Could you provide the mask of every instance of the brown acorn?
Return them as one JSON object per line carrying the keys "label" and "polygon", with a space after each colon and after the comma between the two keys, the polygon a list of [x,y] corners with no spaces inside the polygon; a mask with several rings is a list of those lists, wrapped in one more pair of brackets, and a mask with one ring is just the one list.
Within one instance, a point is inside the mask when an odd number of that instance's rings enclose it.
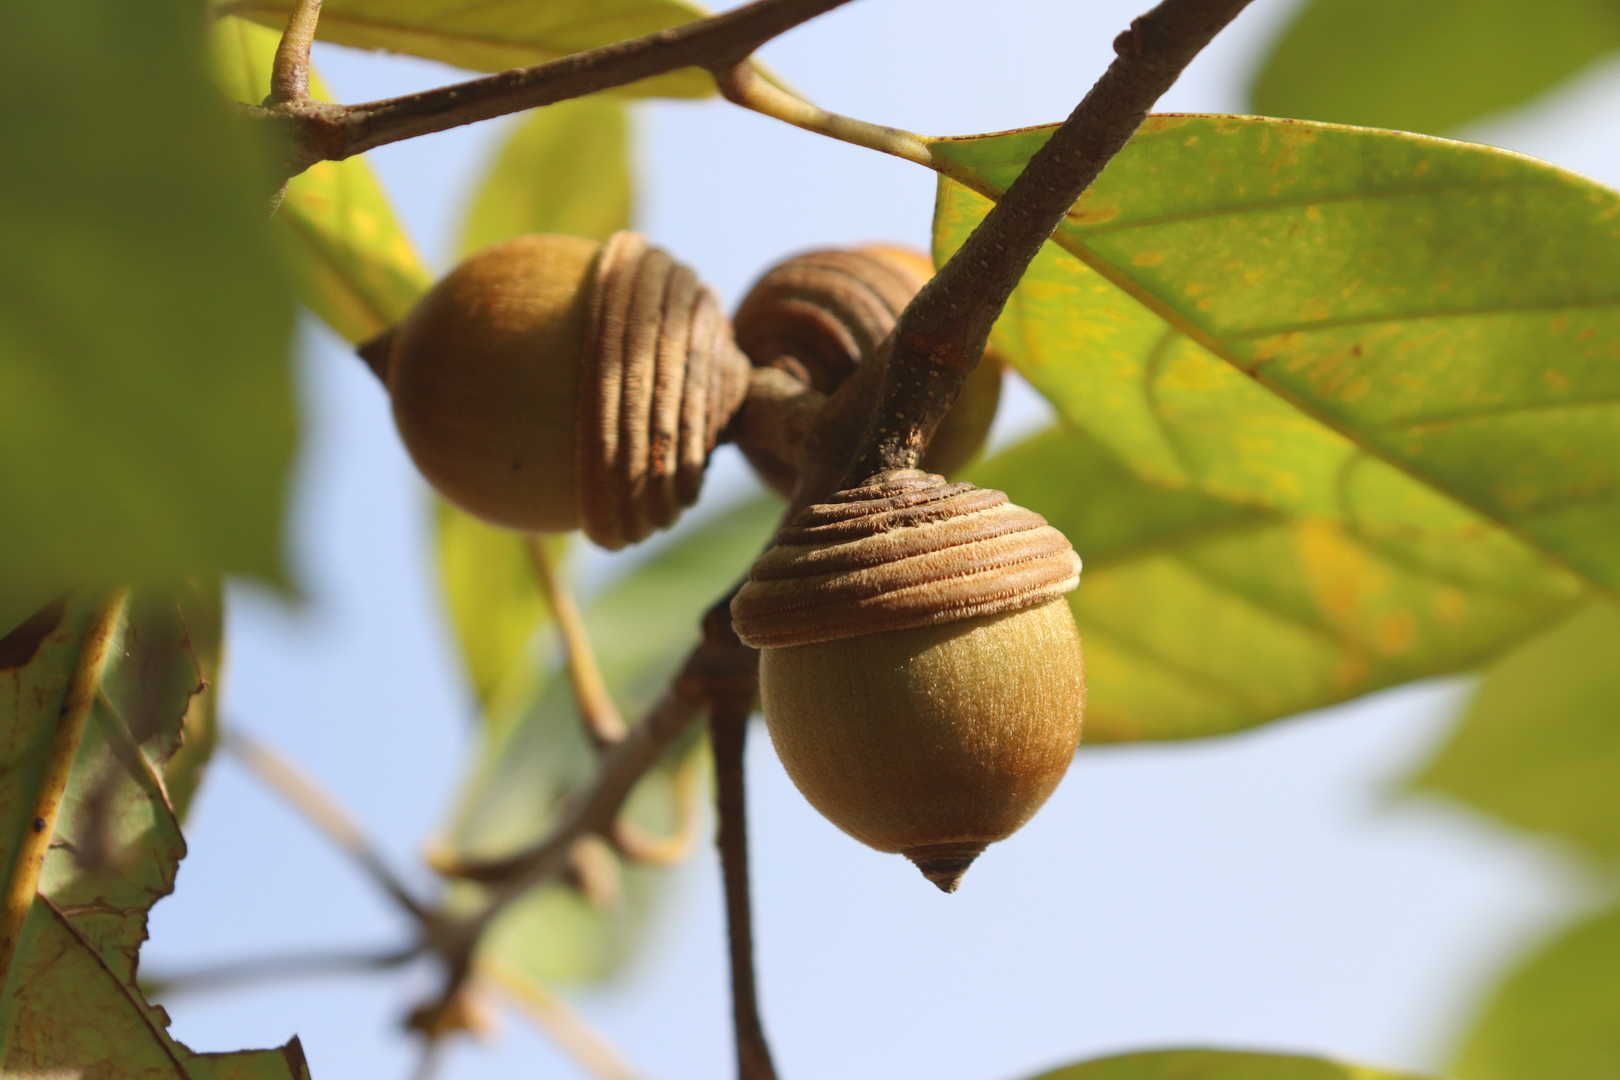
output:
{"label": "brown acorn", "polygon": [[913,470],[892,470],[805,509],[779,533],[775,545],[757,561],[732,605],[733,624],[741,640],[760,649],[761,698],[773,743],[791,778],[811,803],[837,826],[877,850],[905,854],[936,885],[949,893],[985,846],[1010,835],[1038,810],[1066,771],[1079,739],[1085,689],[1080,641],[1065,595],[1078,585],[1079,559],[1062,534],[1000,493]]}
{"label": "brown acorn", "polygon": [[451,502],[486,521],[518,530],[552,532],[581,528],[602,547],[619,548],[669,524],[697,495],[708,456],[747,392],[748,361],[737,349],[717,302],[691,271],[636,234],[621,231],[602,244],[572,236],[524,235],[469,256],[422,298],[400,325],[360,351],[388,385],[397,427],[419,471]]}
{"label": "brown acorn", "polygon": [[[756,366],[782,369],[822,394],[829,395],[849,378],[864,359],[871,357],[893,328],[902,310],[934,274],[933,261],[923,252],[899,246],[872,245],[849,250],[816,250],[793,256],[771,267],[757,280],[732,316],[737,343]],[[1004,363],[992,353],[984,356],[968,377],[957,400],[936,431],[921,465],[930,472],[954,474],[980,451],[995,416],[1003,381]],[[784,495],[792,494],[797,464],[779,459],[762,448],[743,442],[740,446],[764,481]]]}

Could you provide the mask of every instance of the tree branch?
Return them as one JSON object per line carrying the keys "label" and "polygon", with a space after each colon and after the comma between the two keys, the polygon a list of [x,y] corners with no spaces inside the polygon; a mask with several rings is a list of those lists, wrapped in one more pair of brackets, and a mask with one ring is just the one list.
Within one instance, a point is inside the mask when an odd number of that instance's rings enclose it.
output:
{"label": "tree branch", "polygon": [[295,148],[285,165],[288,178],[320,160],[341,160],[383,145],[593,93],[690,66],[725,71],[775,36],[850,0],[757,0],[727,12],[630,40],[572,54],[550,62],[386,100],[349,105],[291,101],[253,112],[268,124],[284,127]]}
{"label": "tree branch", "polygon": [[264,104],[269,105],[309,101],[310,55],[323,0],[299,0],[291,12],[273,61],[269,93]]}
{"label": "tree branch", "polygon": [[760,1016],[753,960],[753,941],[748,866],[744,756],[748,719],[753,705],[750,697],[715,701],[709,719],[716,774],[717,838],[726,908],[735,1050],[739,1080],[775,1080],[776,1074]]}
{"label": "tree branch", "polygon": [[1115,40],[1116,59],[1040,150],[961,247],[902,314],[892,336],[883,384],[867,415],[871,418],[859,450],[831,486],[849,486],[882,469],[915,467],[934,430],[983,351],[992,326],[1030,261],[1070,208],[1138,128],[1152,106],[1207,43],[1245,7],[1250,0],[1162,0]]}
{"label": "tree branch", "polygon": [[426,949],[425,943],[418,943],[401,949],[385,950],[328,950],[277,954],[233,960],[191,970],[142,977],[140,981],[150,997],[167,999],[188,993],[211,992],[271,980],[298,979],[373,973],[402,966],[423,955]]}
{"label": "tree branch", "polygon": [[418,900],[370,843],[361,827],[339,804],[294,764],[264,744],[239,732],[226,733],[222,743],[247,770],[279,794],[332,842],[351,857],[374,883],[426,929],[434,924],[439,916]]}

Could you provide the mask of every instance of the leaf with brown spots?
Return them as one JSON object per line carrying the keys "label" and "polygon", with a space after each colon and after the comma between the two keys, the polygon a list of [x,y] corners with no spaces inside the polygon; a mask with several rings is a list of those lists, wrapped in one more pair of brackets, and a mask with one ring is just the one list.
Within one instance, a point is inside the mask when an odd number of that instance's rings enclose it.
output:
{"label": "leaf with brown spots", "polygon": [[[1399,133],[1248,117],[1152,116],[1085,194],[1016,290],[998,331],[997,345],[1074,426],[1156,481],[1263,510],[1336,520],[1377,532],[1473,535],[1496,526],[1601,587],[1620,590],[1620,195],[1555,167],[1497,149]],[[934,142],[930,149],[987,193],[1003,191],[1050,132],[1040,129]],[[985,196],[942,179],[934,227],[938,255],[953,251],[990,206]],[[1464,547],[1449,570],[1477,573]]]}
{"label": "leaf with brown spots", "polygon": [[[109,615],[90,598],[69,597],[25,666],[0,671],[0,865],[16,876],[16,837],[34,836],[55,824],[37,881],[38,896],[28,908],[0,994],[0,1078],[62,1072],[77,1075],[232,1077],[271,1080],[308,1075],[295,1042],[281,1050],[221,1055],[196,1055],[168,1036],[164,1011],[147,1003],[135,984],[138,955],[151,905],[170,891],[184,846],[166,789],[163,768],[182,744],[194,700],[214,679],[219,653],[218,584],[136,592]],[[40,816],[37,789],[45,783],[52,749],[58,746],[71,685],[89,709],[59,804]]]}

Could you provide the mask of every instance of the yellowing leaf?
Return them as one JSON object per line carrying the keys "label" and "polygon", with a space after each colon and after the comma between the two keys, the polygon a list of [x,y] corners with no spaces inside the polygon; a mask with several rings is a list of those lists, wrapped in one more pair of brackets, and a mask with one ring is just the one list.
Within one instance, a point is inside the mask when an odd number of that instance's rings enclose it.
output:
{"label": "yellowing leaf", "polygon": [[[512,0],[472,4],[447,4],[439,0],[325,0],[318,30],[320,39],[338,44],[410,54],[472,70],[495,71],[538,64],[579,51],[655,32],[704,16],[704,10],[683,0],[549,0],[545,3]],[[714,92],[712,79],[702,71],[688,68],[633,84],[620,92],[641,96],[702,97]],[[215,7],[281,30],[292,7],[290,0],[216,0]]]}
{"label": "yellowing leaf", "polygon": [[1289,514],[1166,479],[1115,454],[1087,433],[1059,429],[1029,439],[969,471],[972,481],[1005,491],[1017,502],[1040,512],[1067,535],[1085,560],[1079,588],[1069,596],[1084,642],[1087,684],[1086,742],[1195,737],[1228,733],[1418,678],[1466,669],[1561,617],[1580,594],[1574,582],[1504,532],[1464,521],[1452,526],[1385,528],[1331,514]]}
{"label": "yellowing leaf", "polygon": [[[1010,358],[1066,418],[1144,473],[1263,509],[1339,518],[1369,531],[1465,531],[1500,525],[1596,583],[1620,589],[1620,584],[1620,350],[1620,195],[1529,158],[1484,147],[1364,129],[1226,116],[1159,116],[1150,119],[1068,215],[1053,238],[1071,258],[1047,258],[1022,282],[1000,339]],[[1049,134],[1043,129],[933,143],[932,150],[987,191],[1002,191]],[[936,247],[949,252],[986,211],[985,198],[944,181],[936,219]]]}
{"label": "yellowing leaf", "polygon": [[[319,162],[289,182],[274,225],[301,283],[301,299],[340,336],[357,345],[377,335],[398,321],[430,283],[430,276],[364,157],[354,157],[342,162]],[[237,18],[223,17],[214,22],[213,42],[216,75],[228,95],[241,102],[258,102],[268,93],[269,75],[280,34]],[[329,98],[317,74],[311,73],[312,96],[324,100]]]}

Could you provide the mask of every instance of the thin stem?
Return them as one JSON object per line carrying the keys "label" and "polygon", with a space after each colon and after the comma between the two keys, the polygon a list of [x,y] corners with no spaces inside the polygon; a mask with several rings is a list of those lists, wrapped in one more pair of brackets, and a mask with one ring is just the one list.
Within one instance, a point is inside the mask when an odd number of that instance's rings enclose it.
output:
{"label": "thin stem", "polygon": [[0,893],[0,994],[4,993],[21,934],[38,891],[38,881],[55,828],[76,755],[127,600],[128,590],[119,588],[97,608],[86,631],[44,754],[41,773],[30,807],[22,814],[25,823]]}
{"label": "thin stem", "polygon": [[623,739],[627,729],[601,674],[581,613],[550,549],[541,537],[533,534],[526,539],[527,550],[535,570],[537,581],[556,622],[562,639],[566,669],[586,733],[598,751]]}
{"label": "thin stem", "polygon": [[638,1073],[607,1040],[563,1000],[538,983],[523,976],[505,964],[480,959],[475,972],[477,978],[502,990],[515,1006],[538,1027],[586,1073],[598,1080],[636,1080]]}
{"label": "thin stem", "polygon": [[699,756],[694,753],[680,763],[674,775],[672,797],[676,823],[667,835],[658,835],[648,832],[621,816],[615,820],[608,838],[620,855],[629,860],[646,864],[667,865],[683,860],[696,843],[698,830]]}
{"label": "thin stem", "polygon": [[715,764],[718,819],[717,842],[722,872],[727,922],[735,1049],[738,1080],[774,1080],[776,1074],[760,1017],[753,960],[753,941],[748,869],[744,752],[751,699],[716,701],[709,721]]}
{"label": "thin stem", "polygon": [[357,864],[362,871],[420,924],[427,926],[437,917],[416,898],[371,844],[359,824],[310,777],[292,762],[262,743],[238,731],[226,733],[222,743],[250,772],[275,791]]}
{"label": "thin stem", "polygon": [[938,167],[925,141],[914,133],[865,121],[823,109],[774,84],[762,74],[756,63],[749,59],[727,68],[717,68],[712,71],[721,94],[734,104],[829,138],[870,149],[932,168]]}
{"label": "thin stem", "polygon": [[1151,107],[1209,41],[1247,6],[1250,0],[1166,0],[1136,19],[1115,41],[1116,58],[1063,124],[1059,126],[966,241],[902,314],[893,336],[884,386],[871,413],[872,425],[841,482],[851,484],[883,468],[914,467],[940,419],[954,400],[965,376],[981,356],[991,327],[1032,258],[1075,202],[1140,125]]}
{"label": "thin stem", "polygon": [[771,39],[850,0],[755,0],[730,11],[637,38],[575,53],[550,62],[389,99],[346,106],[306,103],[259,111],[258,115],[291,139],[294,149],[283,166],[288,178],[319,160],[341,160],[383,145],[601,91],[690,66],[719,69],[733,65]]}
{"label": "thin stem", "polygon": [[487,882],[493,887],[486,906],[468,920],[446,928],[440,944],[448,969],[441,1000],[449,1000],[472,974],[473,955],[483,936],[505,910],[538,884],[564,873],[573,843],[584,835],[603,835],[612,825],[634,785],[712,701],[726,695],[741,696],[752,702],[757,684],[757,655],[738,641],[730,626],[729,605],[733,588],[703,616],[703,636],[661,699],[635,729],[601,756],[595,781],[575,796],[545,840],[513,856],[488,862],[456,864],[441,860],[435,867],[442,873]]}
{"label": "thin stem", "polygon": [[342,951],[332,950],[286,953],[234,960],[186,971],[142,977],[141,982],[151,997],[167,999],[186,994],[216,991],[275,980],[290,980],[373,973],[403,966],[422,955],[426,945],[418,944],[403,949]]}
{"label": "thin stem", "polygon": [[297,0],[286,25],[273,61],[267,105],[309,101],[310,55],[322,6],[322,0]]}
{"label": "thin stem", "polygon": [[703,700],[676,688],[667,692],[637,727],[603,754],[595,781],[575,795],[545,838],[531,847],[499,859],[459,862],[441,858],[434,865],[441,874],[500,886],[500,893],[491,906],[498,910],[535,885],[564,871],[573,843],[583,835],[607,833],[633,787],[701,713]]}

